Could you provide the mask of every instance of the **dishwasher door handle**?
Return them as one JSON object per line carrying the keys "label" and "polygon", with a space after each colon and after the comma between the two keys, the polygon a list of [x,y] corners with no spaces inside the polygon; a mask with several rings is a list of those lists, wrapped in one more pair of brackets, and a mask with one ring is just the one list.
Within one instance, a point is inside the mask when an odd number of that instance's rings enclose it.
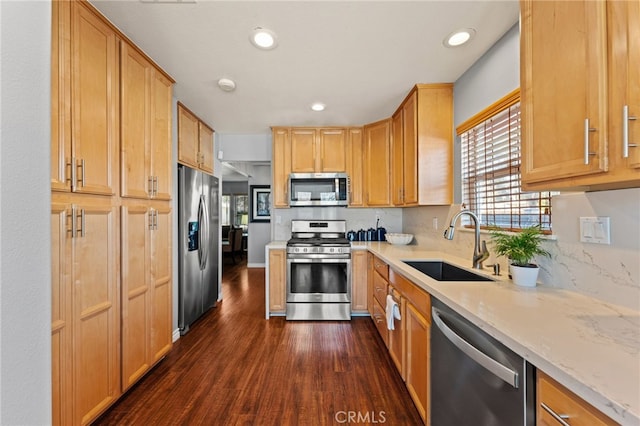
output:
{"label": "dishwasher door handle", "polygon": [[519,376],[518,372],[514,371],[488,356],[461,337],[445,324],[440,315],[440,311],[436,308],[432,306],[432,316],[434,322],[448,340],[473,360],[490,372],[511,386],[517,389],[519,386]]}

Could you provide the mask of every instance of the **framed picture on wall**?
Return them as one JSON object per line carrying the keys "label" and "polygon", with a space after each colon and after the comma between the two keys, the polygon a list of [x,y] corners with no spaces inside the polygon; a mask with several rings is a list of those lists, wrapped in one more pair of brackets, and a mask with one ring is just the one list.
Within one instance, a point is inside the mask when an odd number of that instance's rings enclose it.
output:
{"label": "framed picture on wall", "polygon": [[271,211],[270,200],[271,190],[269,185],[251,185],[250,188],[251,211],[250,220],[252,222],[269,222],[271,217]]}

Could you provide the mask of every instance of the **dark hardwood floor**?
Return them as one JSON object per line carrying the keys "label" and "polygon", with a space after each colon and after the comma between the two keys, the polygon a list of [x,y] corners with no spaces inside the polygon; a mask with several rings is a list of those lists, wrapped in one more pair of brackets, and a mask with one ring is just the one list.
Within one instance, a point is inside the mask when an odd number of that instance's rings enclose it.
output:
{"label": "dark hardwood floor", "polygon": [[418,425],[423,423],[370,318],[356,318],[348,322],[287,322],[281,317],[264,320],[264,269],[246,268],[246,259],[235,265],[224,261],[223,288],[223,301],[194,324],[188,334],[180,338],[166,358],[93,424],[98,425],[305,425],[362,424]]}

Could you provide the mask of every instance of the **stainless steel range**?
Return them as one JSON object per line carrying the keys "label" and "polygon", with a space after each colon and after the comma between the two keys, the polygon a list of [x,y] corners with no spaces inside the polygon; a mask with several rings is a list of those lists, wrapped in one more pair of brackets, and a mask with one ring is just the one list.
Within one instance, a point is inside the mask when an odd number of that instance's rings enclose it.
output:
{"label": "stainless steel range", "polygon": [[287,243],[287,264],[286,279],[287,291],[286,320],[351,320],[351,251],[350,244],[346,237],[346,222],[342,220],[292,220],[292,237]]}

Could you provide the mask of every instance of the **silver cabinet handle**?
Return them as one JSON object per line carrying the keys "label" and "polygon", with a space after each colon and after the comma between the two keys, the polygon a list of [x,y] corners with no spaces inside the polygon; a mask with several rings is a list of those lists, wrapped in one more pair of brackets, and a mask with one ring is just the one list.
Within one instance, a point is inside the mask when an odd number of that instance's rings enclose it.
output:
{"label": "silver cabinet handle", "polygon": [[79,180],[81,183],[81,187],[85,187],[85,161],[86,160],[82,159],[80,161],[81,174],[81,178]]}
{"label": "silver cabinet handle", "polygon": [[77,231],[76,212],[76,207],[72,205],[71,212],[71,237],[76,239],[77,235]]}
{"label": "silver cabinet handle", "polygon": [[[85,224],[86,226],[85,217],[85,209],[81,209],[81,230],[80,228],[81,237],[85,237]],[[84,163],[84,160],[83,161]]]}
{"label": "silver cabinet handle", "polygon": [[563,426],[572,426],[566,421],[571,417],[568,415],[564,415],[555,413],[555,411],[548,406],[543,402],[541,402],[540,405],[544,410],[548,413],[557,421]]}
{"label": "silver cabinet handle", "polygon": [[149,176],[148,179],[148,192],[150,197],[154,196],[153,195],[153,176]]}
{"label": "silver cabinet handle", "polygon": [[156,196],[157,196],[158,192],[158,176],[154,176],[153,179],[153,195]]}
{"label": "silver cabinet handle", "polygon": [[70,181],[71,191],[75,190],[77,184],[76,179],[77,168],[76,167],[76,161],[75,157],[71,157],[71,159],[69,163],[66,164],[70,167],[70,177],[68,180]]}
{"label": "silver cabinet handle", "polygon": [[589,143],[590,139],[589,134],[597,129],[590,127],[590,123],[589,118],[586,118],[584,124],[584,164],[588,166],[590,162],[589,157],[595,155],[595,152],[589,152]]}
{"label": "silver cabinet handle", "polygon": [[519,386],[519,374],[488,356],[476,348],[456,333],[444,323],[440,316],[440,311],[436,308],[432,308],[432,314],[433,320],[437,327],[441,330],[445,337],[459,349],[477,363],[493,374],[501,379],[508,384],[517,389]]}
{"label": "silver cabinet handle", "polygon": [[629,121],[635,120],[638,118],[634,116],[629,116],[629,109],[628,105],[624,105],[623,108],[622,138],[622,147],[623,151],[622,156],[624,158],[628,158],[629,152],[629,147],[636,147],[638,144],[629,144]]}
{"label": "silver cabinet handle", "polygon": [[152,209],[149,210],[149,216],[148,214],[149,219],[148,228],[149,230],[153,230],[153,216],[154,210]]}

